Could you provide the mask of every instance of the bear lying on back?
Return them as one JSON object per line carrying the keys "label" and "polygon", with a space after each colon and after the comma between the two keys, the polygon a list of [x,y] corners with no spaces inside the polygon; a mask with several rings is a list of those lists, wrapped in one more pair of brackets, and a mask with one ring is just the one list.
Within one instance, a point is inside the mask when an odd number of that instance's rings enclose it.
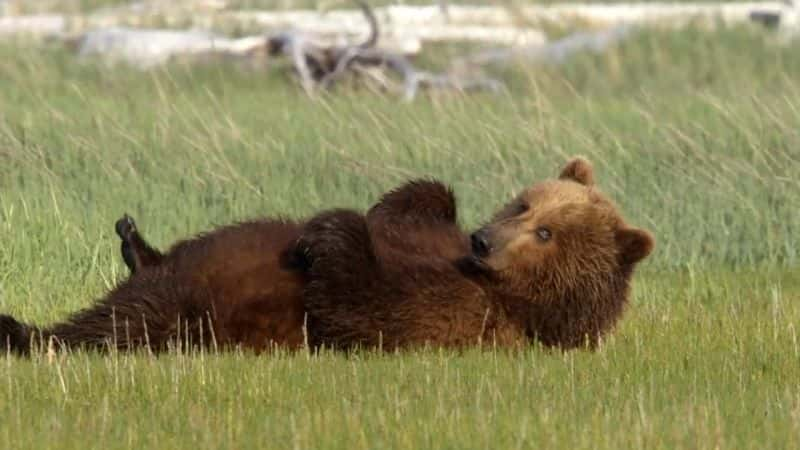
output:
{"label": "bear lying on back", "polygon": [[303,326],[306,313],[309,343],[344,348],[361,345],[391,348],[426,344],[457,346],[493,341],[503,345],[518,345],[535,338],[546,344],[568,348],[595,343],[619,319],[628,296],[628,284],[636,263],[648,255],[654,243],[647,232],[626,226],[609,200],[592,187],[592,169],[586,161],[573,160],[559,179],[534,185],[498,213],[489,225],[470,236],[457,227],[455,200],[451,191],[435,181],[414,181],[388,194],[364,216],[346,210],[323,213],[306,224],[268,219],[221,228],[178,244],[163,255],[141,239],[132,222],[120,221],[117,231],[123,239],[123,257],[134,273],[95,304],[52,326],[39,329],[0,314],[0,345],[25,354],[38,335],[69,347],[133,349],[144,345],[157,352],[173,344],[235,346],[261,351],[274,345],[296,348],[304,343]]}
{"label": "bear lying on back", "polygon": [[[635,266],[652,251],[654,243],[650,233],[627,225],[609,199],[594,187],[592,166],[582,159],[572,160],[557,179],[534,184],[501,209],[487,225],[471,235],[471,250],[464,250],[464,236],[455,224],[455,203],[442,202],[440,208],[420,211],[407,207],[430,197],[434,190],[444,199],[448,190],[437,183],[412,183],[386,197],[384,207],[373,209],[366,217],[351,211],[339,210],[321,214],[307,224],[296,250],[308,268],[308,283],[303,293],[310,343],[338,348],[379,347],[389,350],[400,347],[427,345],[458,347],[484,342],[505,346],[517,346],[536,340],[548,346],[571,348],[587,345],[593,348],[621,317],[629,295],[629,283]],[[403,241],[415,245],[429,243],[435,251],[427,254],[424,248],[409,252],[398,251]]]}

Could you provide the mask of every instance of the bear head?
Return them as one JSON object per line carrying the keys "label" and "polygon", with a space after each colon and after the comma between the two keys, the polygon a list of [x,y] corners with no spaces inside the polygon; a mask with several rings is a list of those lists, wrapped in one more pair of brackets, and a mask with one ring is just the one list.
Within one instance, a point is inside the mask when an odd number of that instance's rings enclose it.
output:
{"label": "bear head", "polygon": [[627,225],[612,201],[595,187],[593,169],[589,162],[577,157],[568,163],[557,179],[537,183],[526,189],[494,215],[490,222],[471,235],[472,253],[463,264],[471,273],[483,275],[489,286],[513,314],[523,319],[529,335],[545,344],[569,348],[588,344],[594,347],[602,335],[612,327],[622,313],[628,297],[628,285],[635,265],[650,254],[655,241],[649,232]]}

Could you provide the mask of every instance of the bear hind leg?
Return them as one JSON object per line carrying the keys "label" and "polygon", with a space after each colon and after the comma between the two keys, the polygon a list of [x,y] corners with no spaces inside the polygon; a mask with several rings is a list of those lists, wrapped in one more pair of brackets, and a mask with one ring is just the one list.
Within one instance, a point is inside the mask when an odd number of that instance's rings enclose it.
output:
{"label": "bear hind leg", "polygon": [[133,218],[126,214],[115,223],[115,231],[122,241],[120,247],[123,259],[126,265],[132,273],[136,273],[140,268],[159,265],[164,256],[160,252],[148,244],[142,237]]}

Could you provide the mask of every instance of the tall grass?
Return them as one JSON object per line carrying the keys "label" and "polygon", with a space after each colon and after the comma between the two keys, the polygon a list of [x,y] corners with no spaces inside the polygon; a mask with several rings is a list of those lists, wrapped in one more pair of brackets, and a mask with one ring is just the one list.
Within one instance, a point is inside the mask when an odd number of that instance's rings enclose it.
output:
{"label": "tall grass", "polygon": [[517,355],[488,350],[458,354],[428,350],[395,355],[193,355],[41,355],[28,362],[8,357],[0,362],[0,448],[217,448],[502,448],[525,447],[574,448],[794,448],[800,438],[800,380],[798,244],[800,151],[798,147],[800,55],[745,29],[725,32],[644,33],[603,56],[582,56],[562,67],[505,71],[510,90],[501,96],[435,96],[410,103],[347,88],[311,101],[284,76],[215,66],[196,68],[174,66],[148,74],[75,61],[66,53],[0,47],[0,311],[36,322],[55,320],[98,297],[125,274],[112,226],[125,211],[135,216],[147,237],[160,247],[213,226],[259,215],[302,217],[335,205],[365,209],[385,190],[410,177],[433,176],[452,184],[458,194],[463,225],[474,228],[520,188],[555,174],[568,156],[582,153],[596,164],[600,186],[615,198],[631,223],[652,230],[658,247],[637,276],[632,307],[618,331],[599,352],[562,354],[534,348]]}

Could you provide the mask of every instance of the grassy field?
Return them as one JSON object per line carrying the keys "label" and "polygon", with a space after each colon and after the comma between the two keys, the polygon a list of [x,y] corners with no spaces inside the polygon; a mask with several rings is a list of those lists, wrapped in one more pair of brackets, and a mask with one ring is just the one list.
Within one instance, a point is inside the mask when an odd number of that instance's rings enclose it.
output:
{"label": "grassy field", "polygon": [[581,56],[563,67],[503,72],[511,91],[501,96],[436,96],[407,104],[361,91],[340,91],[315,101],[308,99],[283,76],[218,67],[177,67],[146,74],[83,64],[60,52],[0,47],[0,311],[37,323],[46,323],[88,304],[125,275],[112,223],[128,211],[158,247],[213,226],[259,215],[303,216],[330,206],[366,208],[383,191],[410,177],[433,175],[453,185],[458,194],[463,225],[473,228],[522,186],[555,174],[567,157],[580,153],[595,162],[601,187],[615,197],[631,223],[650,229],[658,239],[657,250],[637,274],[632,306],[618,330],[598,352],[557,353],[534,347],[518,355],[489,350],[458,354],[429,350],[393,355],[286,354],[260,358],[245,354],[36,356],[31,360],[0,357],[0,449],[226,448],[488,448],[800,448],[800,181],[800,52],[779,48],[745,29],[718,33],[642,34],[604,56]]}

